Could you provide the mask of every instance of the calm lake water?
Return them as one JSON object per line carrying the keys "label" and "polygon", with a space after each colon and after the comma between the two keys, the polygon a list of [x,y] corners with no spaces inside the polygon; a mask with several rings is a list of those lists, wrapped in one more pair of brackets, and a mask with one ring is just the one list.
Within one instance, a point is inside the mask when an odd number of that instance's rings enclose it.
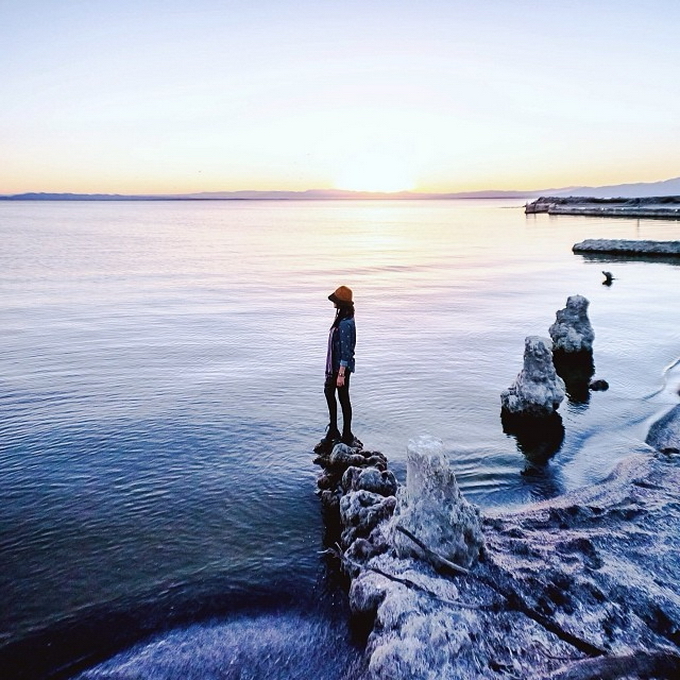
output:
{"label": "calm lake water", "polygon": [[[167,657],[146,647],[90,672],[91,678],[150,678],[149,663],[159,678],[335,677],[327,659],[310,661],[320,639],[342,664],[355,652],[345,629],[342,595],[318,553],[324,546],[312,450],[327,425],[322,389],[327,333],[334,311],[326,296],[341,283],[354,289],[357,313],[357,370],[352,382],[356,434],[368,449],[382,450],[403,482],[408,438],[427,432],[443,440],[466,498],[483,507],[513,507],[602,480],[628,452],[644,450],[648,424],[678,401],[680,344],[680,266],[666,262],[592,260],[572,254],[571,245],[585,238],[679,239],[680,222],[524,215],[519,203],[495,201],[330,202],[0,202],[0,405],[0,643],[10,677],[36,677],[80,657],[85,665],[144,635],[176,627],[162,638]],[[545,335],[570,294],[586,295],[595,332],[595,376],[611,383],[584,403],[563,402],[560,411],[566,433],[561,446],[547,462],[536,467],[501,426],[499,396],[521,369],[525,335]],[[202,671],[192,676],[196,635],[214,657],[251,672]],[[252,663],[260,645],[281,646],[277,675]],[[617,277],[611,287],[602,286],[602,268]]]}

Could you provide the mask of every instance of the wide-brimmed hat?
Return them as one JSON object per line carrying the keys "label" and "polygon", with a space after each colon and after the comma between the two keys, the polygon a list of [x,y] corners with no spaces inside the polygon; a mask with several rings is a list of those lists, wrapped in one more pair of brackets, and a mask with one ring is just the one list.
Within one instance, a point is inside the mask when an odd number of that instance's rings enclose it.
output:
{"label": "wide-brimmed hat", "polygon": [[328,297],[329,300],[334,303],[340,305],[348,305],[352,304],[353,300],[352,290],[345,286],[340,286],[332,293]]}

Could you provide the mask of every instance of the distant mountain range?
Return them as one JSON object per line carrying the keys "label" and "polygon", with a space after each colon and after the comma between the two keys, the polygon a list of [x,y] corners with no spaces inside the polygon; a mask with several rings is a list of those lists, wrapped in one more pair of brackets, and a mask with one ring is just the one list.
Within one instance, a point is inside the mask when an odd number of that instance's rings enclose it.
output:
{"label": "distant mountain range", "polygon": [[268,191],[244,190],[245,191],[205,192],[185,194],[145,195],[53,193],[34,192],[12,195],[0,195],[0,200],[88,201],[147,201],[151,200],[172,201],[192,200],[197,201],[220,200],[408,200],[504,198],[519,199],[537,196],[535,193],[514,191],[486,191],[455,193],[387,192],[365,192],[336,190]]}
{"label": "distant mountain range", "polygon": [[624,184],[596,187],[574,187],[528,191],[497,191],[491,190],[471,192],[441,193],[401,192],[393,193],[332,190],[282,191],[245,191],[205,192],[185,194],[145,195],[58,193],[27,193],[11,195],[0,195],[0,200],[103,201],[166,200],[386,200],[483,199],[515,199],[536,198],[542,196],[574,196],[604,198],[622,198],[668,196],[680,195],[680,177],[658,182]]}
{"label": "distant mountain range", "polygon": [[595,187],[573,187],[544,192],[540,195],[563,196],[579,196],[599,198],[636,198],[670,196],[680,196],[680,177],[663,181],[647,183],[635,183]]}

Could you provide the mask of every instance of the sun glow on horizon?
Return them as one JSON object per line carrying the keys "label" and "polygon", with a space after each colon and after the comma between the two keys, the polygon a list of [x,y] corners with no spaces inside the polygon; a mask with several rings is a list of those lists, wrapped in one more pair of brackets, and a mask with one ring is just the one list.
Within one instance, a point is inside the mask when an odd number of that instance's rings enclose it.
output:
{"label": "sun glow on horizon", "polygon": [[388,193],[414,190],[416,185],[415,173],[407,168],[400,159],[376,156],[354,158],[352,163],[340,171],[336,176],[333,183],[334,188],[341,190],[368,192],[383,192]]}

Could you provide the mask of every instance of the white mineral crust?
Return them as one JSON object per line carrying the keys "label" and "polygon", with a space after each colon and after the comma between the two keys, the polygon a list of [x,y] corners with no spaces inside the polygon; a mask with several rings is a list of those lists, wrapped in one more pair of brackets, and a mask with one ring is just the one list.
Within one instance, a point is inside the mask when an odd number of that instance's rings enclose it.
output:
{"label": "white mineral crust", "polygon": [[427,434],[409,442],[407,452],[407,476],[406,487],[399,490],[397,507],[392,522],[392,541],[400,558],[419,554],[419,549],[411,540],[396,529],[397,524],[411,532],[430,549],[449,560],[467,568],[477,561],[483,542],[478,509],[464,499],[459,489],[454,473],[444,455],[442,441]]}

